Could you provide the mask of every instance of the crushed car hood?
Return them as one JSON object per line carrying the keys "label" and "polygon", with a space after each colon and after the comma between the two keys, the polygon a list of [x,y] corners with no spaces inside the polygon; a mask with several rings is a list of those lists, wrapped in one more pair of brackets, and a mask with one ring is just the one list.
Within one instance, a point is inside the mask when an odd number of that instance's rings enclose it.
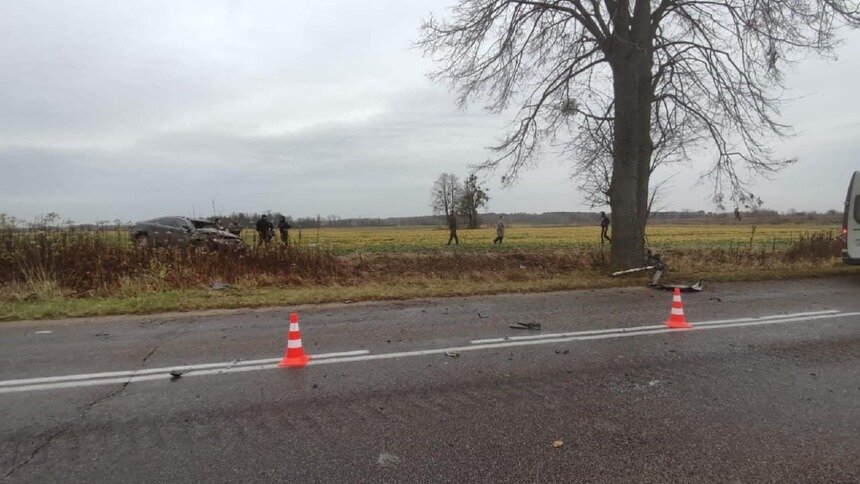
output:
{"label": "crushed car hood", "polygon": [[215,235],[219,237],[234,239],[239,239],[239,237],[231,233],[213,228],[207,228],[201,228],[196,230],[199,232],[205,234],[211,235]]}

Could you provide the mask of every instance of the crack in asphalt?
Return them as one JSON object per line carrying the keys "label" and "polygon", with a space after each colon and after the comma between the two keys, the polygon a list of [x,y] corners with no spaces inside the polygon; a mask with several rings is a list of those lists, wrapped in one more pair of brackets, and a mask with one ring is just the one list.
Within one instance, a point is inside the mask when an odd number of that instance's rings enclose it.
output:
{"label": "crack in asphalt", "polygon": [[[38,454],[56,439],[64,434],[71,429],[73,425],[86,419],[89,412],[97,405],[123,392],[131,382],[133,376],[129,376],[121,385],[120,387],[111,392],[96,399],[85,406],[79,415],[66,421],[58,431],[50,435],[40,444],[34,449],[30,453],[23,461],[13,467],[3,476],[3,480],[7,480],[24,467],[34,460]],[[143,357],[139,368],[143,368],[149,359],[158,349],[160,345],[156,345]]]}

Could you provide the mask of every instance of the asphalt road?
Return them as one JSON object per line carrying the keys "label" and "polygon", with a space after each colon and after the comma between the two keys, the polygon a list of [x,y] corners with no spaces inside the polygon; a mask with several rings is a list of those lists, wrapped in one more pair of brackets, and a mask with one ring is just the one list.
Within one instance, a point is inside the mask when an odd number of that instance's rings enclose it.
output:
{"label": "asphalt road", "polygon": [[[10,482],[174,482],[178,481],[387,482],[684,482],[707,481],[784,482],[859,482],[860,468],[860,277],[835,279],[714,285],[683,298],[693,330],[669,331],[659,326],[667,317],[672,295],[645,289],[619,289],[298,308],[305,350],[316,357],[306,369],[274,369],[276,359],[282,355],[290,308],[82,320],[4,323],[0,327],[0,479]],[[509,329],[516,322],[541,322],[541,331]],[[180,368],[185,374],[173,381],[167,372]]]}

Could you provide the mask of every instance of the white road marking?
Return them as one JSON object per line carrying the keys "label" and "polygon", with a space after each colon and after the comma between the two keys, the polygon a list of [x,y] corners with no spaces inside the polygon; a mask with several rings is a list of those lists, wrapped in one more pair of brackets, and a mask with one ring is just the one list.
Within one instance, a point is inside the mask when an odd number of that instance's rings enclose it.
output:
{"label": "white road marking", "polygon": [[691,323],[694,326],[722,325],[722,324],[743,322],[776,319],[794,318],[810,316],[828,315],[842,313],[837,310],[821,310],[823,311],[806,312],[775,315],[745,318],[726,319],[697,322]]}
{"label": "white road marking", "polygon": [[[50,383],[0,388],[0,394],[7,393],[14,393],[43,390],[70,388],[104,385],[133,383],[158,380],[169,380],[173,377],[168,373],[129,376],[124,378],[114,378],[74,381],[70,381],[58,383]],[[194,371],[182,374],[182,378],[193,376],[199,376],[234,373],[278,368],[278,364],[255,365],[231,367]],[[325,358],[318,361],[327,361]]]}
{"label": "white road marking", "polygon": [[[68,381],[90,380],[106,378],[119,378],[123,381],[128,378],[161,373],[166,374],[174,370],[183,372],[183,376],[199,370],[216,369],[226,369],[236,367],[252,366],[279,362],[282,358],[271,358],[256,360],[238,360],[227,362],[190,365],[181,365],[170,367],[152,368],[136,370],[83,374],[15,380],[0,381],[0,387],[61,382]],[[310,355],[314,359],[321,359],[354,356],[368,354],[369,350],[357,350],[353,351]]]}
{"label": "white road marking", "polygon": [[634,332],[651,329],[664,328],[666,324],[654,325],[625,328],[617,328],[598,330],[587,330],[574,332],[538,334],[522,336],[514,336],[474,340],[470,341],[471,344],[480,345],[505,342],[510,341],[522,341],[560,338],[572,336],[580,336],[601,334],[614,333],[623,333]]}
{"label": "white road marking", "polygon": [[[533,340],[555,338],[562,338],[572,336],[636,332],[646,330],[664,328],[665,324],[642,326],[624,328],[617,328],[598,330],[589,330],[573,332],[537,334],[532,335],[504,337],[474,340],[470,341],[471,344],[486,344],[513,341]],[[718,325],[730,323],[789,318],[809,316],[814,316],[840,313],[836,310],[824,310],[826,311],[807,312],[776,315],[707,321],[695,323],[690,323],[694,326]]]}
{"label": "white road marking", "polygon": [[53,332],[49,330],[43,330],[41,331],[35,331],[34,334],[50,334]]}
{"label": "white road marking", "polygon": [[[656,327],[639,327],[638,332],[626,327],[624,332],[611,332],[585,334],[537,339],[509,341],[477,345],[376,354],[371,354],[366,350],[312,356],[308,366],[342,363],[382,360],[431,355],[513,347],[552,344],[577,341],[596,340],[669,333],[697,332],[696,331],[800,322],[856,316],[860,316],[860,312],[839,313],[828,312],[821,314],[810,314],[798,313],[792,317],[748,318],[701,323],[687,330],[668,329],[663,325]],[[82,375],[25,380],[0,381],[0,385],[8,385],[12,382],[27,382],[36,384],[0,387],[0,394],[112,384],[121,384],[170,379],[169,371],[188,369],[181,378],[275,369],[280,358],[272,359],[245,361],[240,365],[233,362],[140,370],[132,372],[115,372],[126,376],[122,378],[107,378],[87,379],[75,381],[57,381],[58,378],[82,377]],[[102,373],[93,375],[111,375],[111,373]]]}
{"label": "white road marking", "polygon": [[627,337],[652,334],[692,332],[704,330],[717,329],[797,322],[853,316],[860,316],[860,312],[825,314],[816,316],[782,319],[761,320],[694,327],[686,330],[670,329],[663,325],[658,329],[631,332],[573,336],[561,338],[540,339],[521,341],[509,341],[489,344],[413,351],[407,352],[375,354],[354,357],[336,358],[314,362],[310,360],[309,365],[316,365],[376,360],[438,354],[446,352],[461,352],[512,347],[538,345],[587,340],[594,340]]}

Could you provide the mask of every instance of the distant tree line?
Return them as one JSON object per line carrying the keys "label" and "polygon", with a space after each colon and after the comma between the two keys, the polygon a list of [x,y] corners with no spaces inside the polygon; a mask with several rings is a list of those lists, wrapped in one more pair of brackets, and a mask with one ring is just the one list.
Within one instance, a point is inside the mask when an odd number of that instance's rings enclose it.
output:
{"label": "distant tree line", "polygon": [[[345,227],[441,226],[439,216],[431,215],[397,217],[347,218],[330,215],[317,217],[286,218],[294,228]],[[599,212],[558,212],[528,213],[523,212],[513,213],[487,212],[482,214],[487,220],[494,220],[503,214],[508,224],[529,225],[595,225],[599,219]],[[83,230],[113,230],[133,225],[132,221],[100,221],[90,224],[79,224],[53,213],[33,220],[27,220],[0,213],[0,229],[41,229],[72,227]],[[752,211],[741,212],[743,223],[798,223],[811,222],[841,224],[842,212],[833,209],[825,212],[789,210],[781,213],[771,209],[759,209]],[[659,211],[651,214],[652,221],[659,223],[735,223],[732,212],[689,211]],[[237,213],[225,215],[204,217],[209,220],[218,219],[225,227],[234,221],[242,228],[252,228],[262,213]],[[282,213],[273,211],[264,213],[276,220]]]}
{"label": "distant tree line", "polygon": [[[336,227],[387,227],[410,226],[443,226],[445,222],[435,215],[421,215],[423,216],[342,218],[337,216],[292,218],[287,217],[293,227],[300,228]],[[534,213],[518,212],[514,213],[486,212],[481,214],[485,220],[495,220],[503,214],[508,224],[521,225],[596,225],[599,219],[599,212],[583,211],[574,212],[557,211],[553,212]],[[830,210],[826,212],[788,210],[783,213],[768,209],[761,209],[742,213],[744,223],[791,223],[814,222],[839,224],[841,220],[841,212]],[[690,211],[661,211],[651,214],[652,221],[656,223],[734,223],[732,212]],[[261,214],[236,213],[218,217],[225,226],[235,219],[241,227],[251,228]],[[271,218],[280,216],[279,212],[266,212]]]}

